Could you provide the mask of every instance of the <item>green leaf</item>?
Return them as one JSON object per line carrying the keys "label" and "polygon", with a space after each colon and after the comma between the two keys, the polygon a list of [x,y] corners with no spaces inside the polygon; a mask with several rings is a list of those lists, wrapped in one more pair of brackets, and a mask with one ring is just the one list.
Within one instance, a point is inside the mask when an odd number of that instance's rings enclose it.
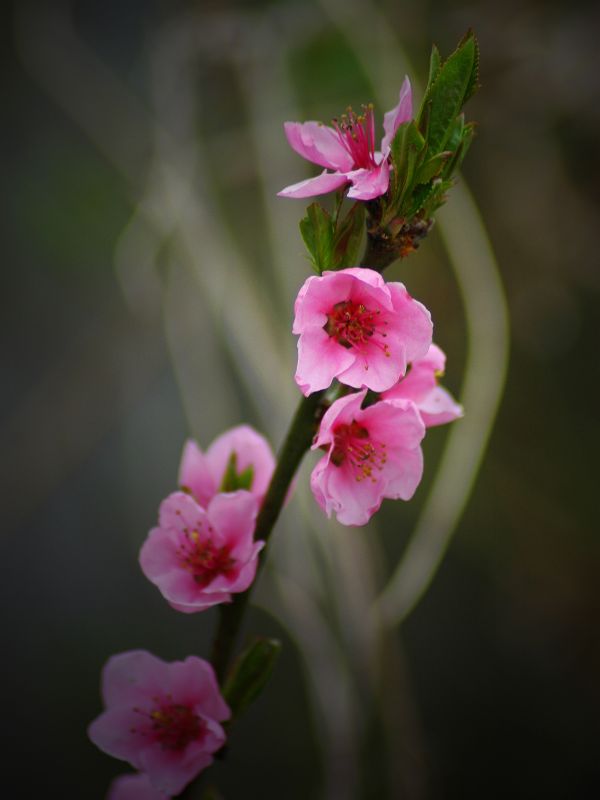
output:
{"label": "green leaf", "polygon": [[335,237],[333,261],[335,269],[343,269],[357,264],[364,231],[365,207],[364,202],[356,202],[338,226]]}
{"label": "green leaf", "polygon": [[420,167],[415,176],[415,184],[425,184],[441,173],[448,159],[453,156],[452,151],[442,151],[442,152],[425,161]]}
{"label": "green leaf", "polygon": [[250,465],[240,472],[237,472],[237,454],[234,450],[230,456],[223,477],[219,491],[222,492],[233,492],[239,490],[250,490],[252,486],[254,475],[254,470],[253,465]]}
{"label": "green leaf", "polygon": [[458,148],[462,140],[465,125],[464,120],[464,114],[460,113],[456,118],[450,129],[446,145],[446,149],[449,151],[455,152]]}
{"label": "green leaf", "polygon": [[441,68],[441,58],[439,50],[435,44],[432,47],[430,59],[429,74],[426,92],[433,83],[434,83],[438,76]]}
{"label": "green leaf", "polygon": [[471,78],[467,87],[463,101],[463,105],[467,102],[480,87],[479,77],[480,75],[479,69],[480,65],[480,51],[478,42],[472,30],[470,28],[461,41],[465,42],[468,38],[472,38],[474,44],[475,50],[474,64],[472,69]]}
{"label": "green leaf", "polygon": [[442,180],[437,187],[437,190],[429,200],[426,207],[425,212],[427,217],[431,217],[436,210],[446,202],[448,190],[454,185],[454,180],[450,179],[446,180]]}
{"label": "green leaf", "polygon": [[452,130],[453,123],[467,99],[477,89],[478,73],[478,47],[473,32],[468,32],[453,54],[443,63],[436,78],[425,94],[419,117],[419,129],[426,134],[429,150],[434,154],[443,150]]}
{"label": "green leaf", "polygon": [[256,637],[240,655],[234,664],[223,687],[223,697],[231,709],[233,717],[238,717],[259,695],[268,681],[281,650],[281,644],[278,640],[261,637]]}
{"label": "green leaf", "polygon": [[404,212],[407,218],[411,218],[421,210],[435,193],[438,190],[439,180],[426,184],[420,184],[415,189],[408,200],[408,205]]}
{"label": "green leaf", "polygon": [[463,128],[461,132],[461,139],[457,146],[453,157],[449,160],[444,169],[443,176],[448,179],[461,165],[474,137],[476,130],[476,123],[468,123]]}
{"label": "green leaf", "polygon": [[320,275],[325,269],[330,269],[333,265],[334,235],[334,224],[329,213],[318,203],[314,202],[307,209],[307,215],[299,222],[300,231],[316,271]]}
{"label": "green leaf", "polygon": [[412,185],[415,169],[419,160],[425,153],[426,142],[415,122],[411,121],[400,126],[397,131],[391,145],[391,154],[394,167],[393,179],[394,183],[394,204],[399,204]]}

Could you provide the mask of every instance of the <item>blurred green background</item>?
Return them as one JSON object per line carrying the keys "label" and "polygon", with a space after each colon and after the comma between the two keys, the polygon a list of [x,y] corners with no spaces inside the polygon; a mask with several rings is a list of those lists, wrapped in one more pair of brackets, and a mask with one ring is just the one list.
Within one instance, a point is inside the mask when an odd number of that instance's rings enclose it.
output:
{"label": "blurred green background", "polygon": [[[349,531],[322,520],[305,491],[308,461],[276,535],[272,569],[262,580],[247,629],[282,637],[286,648],[269,689],[234,731],[228,759],[212,771],[224,797],[357,799],[588,798],[600,796],[597,465],[600,446],[597,400],[600,383],[596,327],[600,278],[597,249],[600,113],[597,44],[600,14],[591,2],[340,2],[333,0],[250,2],[82,1],[41,3],[25,0],[10,7],[2,25],[3,205],[1,450],[4,740],[4,797],[102,798],[112,777],[129,769],[97,751],[86,738],[86,725],[100,712],[99,672],[109,654],[141,646],[167,659],[207,654],[216,614],[182,616],[168,608],[137,567],[137,554],[162,497],[174,488],[182,442],[191,433],[205,446],[226,427],[249,420],[279,443],[296,398],[290,304],[309,270],[296,226],[305,205],[275,197],[276,190],[311,173],[286,146],[281,123],[287,119],[331,119],[348,105],[376,99],[379,117],[392,106],[405,71],[423,83],[432,41],[447,55],[470,26],[480,39],[482,89],[466,108],[480,129],[463,169],[495,252],[508,302],[512,337],[506,393],[472,494],[456,530],[442,514],[448,550],[429,588],[400,626],[377,626],[366,612],[405,552],[438,474],[449,431],[435,428],[426,437],[426,478],[411,504],[388,503],[368,528]],[[484,387],[500,389],[502,369],[484,296],[471,307],[461,294],[452,252],[436,227],[416,255],[389,270],[432,310],[438,342],[448,354],[446,384],[460,397],[470,347],[468,314],[491,335],[486,370],[471,375],[472,386],[483,384],[461,423],[494,411]],[[446,217],[441,230],[460,244],[479,241],[478,219]],[[462,447],[467,455],[483,445],[482,435],[463,427]],[[470,476],[452,476],[466,499]]]}

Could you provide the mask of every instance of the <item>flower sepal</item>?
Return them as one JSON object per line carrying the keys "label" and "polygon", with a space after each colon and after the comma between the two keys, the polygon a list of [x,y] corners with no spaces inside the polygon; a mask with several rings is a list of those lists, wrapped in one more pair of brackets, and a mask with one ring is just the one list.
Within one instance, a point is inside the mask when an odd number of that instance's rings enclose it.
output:
{"label": "flower sepal", "polygon": [[232,713],[232,721],[241,715],[246,709],[260,694],[268,683],[281,650],[281,644],[278,640],[261,637],[255,637],[237,659],[228,675],[223,688],[223,695]]}

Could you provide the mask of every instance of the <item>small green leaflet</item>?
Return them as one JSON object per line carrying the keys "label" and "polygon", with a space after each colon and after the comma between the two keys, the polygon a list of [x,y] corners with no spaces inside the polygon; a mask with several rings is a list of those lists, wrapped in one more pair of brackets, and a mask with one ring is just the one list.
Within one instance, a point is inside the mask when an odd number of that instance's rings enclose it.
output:
{"label": "small green leaflet", "polygon": [[223,697],[231,709],[233,717],[237,718],[258,696],[264,688],[270,677],[281,650],[281,644],[278,640],[261,637],[256,637],[240,655],[234,664],[226,680],[223,690]]}
{"label": "small green leaflet", "polygon": [[324,270],[333,268],[334,236],[334,224],[330,214],[318,203],[314,201],[307,209],[307,216],[302,219],[299,224],[301,234],[309,253],[316,272],[321,275]]}
{"label": "small green leaflet", "polygon": [[254,467],[250,465],[240,472],[237,471],[237,454],[234,450],[230,456],[228,461],[219,491],[222,492],[233,492],[239,490],[250,490],[252,486],[254,475]]}

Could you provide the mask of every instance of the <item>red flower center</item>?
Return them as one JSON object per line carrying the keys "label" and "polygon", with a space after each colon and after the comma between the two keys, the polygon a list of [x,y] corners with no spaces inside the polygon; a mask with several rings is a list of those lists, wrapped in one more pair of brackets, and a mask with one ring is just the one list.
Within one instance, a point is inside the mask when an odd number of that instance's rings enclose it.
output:
{"label": "red flower center", "polygon": [[333,125],[343,146],[352,158],[354,162],[354,168],[372,169],[377,166],[374,155],[375,147],[375,131],[373,107],[370,103],[368,106],[362,106],[363,113],[359,116],[349,107],[346,113],[342,114],[341,119],[333,119]]}
{"label": "red flower center", "polygon": [[164,750],[183,751],[189,743],[202,737],[205,730],[205,723],[186,705],[171,703],[165,703],[152,710],[149,715],[151,722],[151,733]]}
{"label": "red flower center", "polygon": [[335,428],[331,456],[331,463],[338,467],[347,462],[356,471],[355,480],[361,481],[367,478],[376,483],[376,476],[375,471],[382,471],[387,461],[386,444],[374,442],[370,439],[368,430],[354,420],[349,424],[342,424]]}
{"label": "red flower center", "polygon": [[371,311],[363,303],[356,303],[350,300],[345,300],[335,304],[328,316],[327,322],[324,327],[329,336],[334,338],[343,346],[347,348],[360,348],[371,342],[382,349],[386,356],[390,356],[388,344],[377,340],[375,333],[385,339],[388,334],[379,330],[380,324],[387,325],[387,321],[379,322],[380,310]]}
{"label": "red flower center", "polygon": [[[180,558],[181,565],[186,571],[191,572],[198,587],[203,588],[212,582],[217,576],[230,573],[237,561],[231,557],[228,546],[216,546],[210,538],[200,539],[199,531],[185,529],[177,551]],[[213,530],[209,526],[209,531]]]}

